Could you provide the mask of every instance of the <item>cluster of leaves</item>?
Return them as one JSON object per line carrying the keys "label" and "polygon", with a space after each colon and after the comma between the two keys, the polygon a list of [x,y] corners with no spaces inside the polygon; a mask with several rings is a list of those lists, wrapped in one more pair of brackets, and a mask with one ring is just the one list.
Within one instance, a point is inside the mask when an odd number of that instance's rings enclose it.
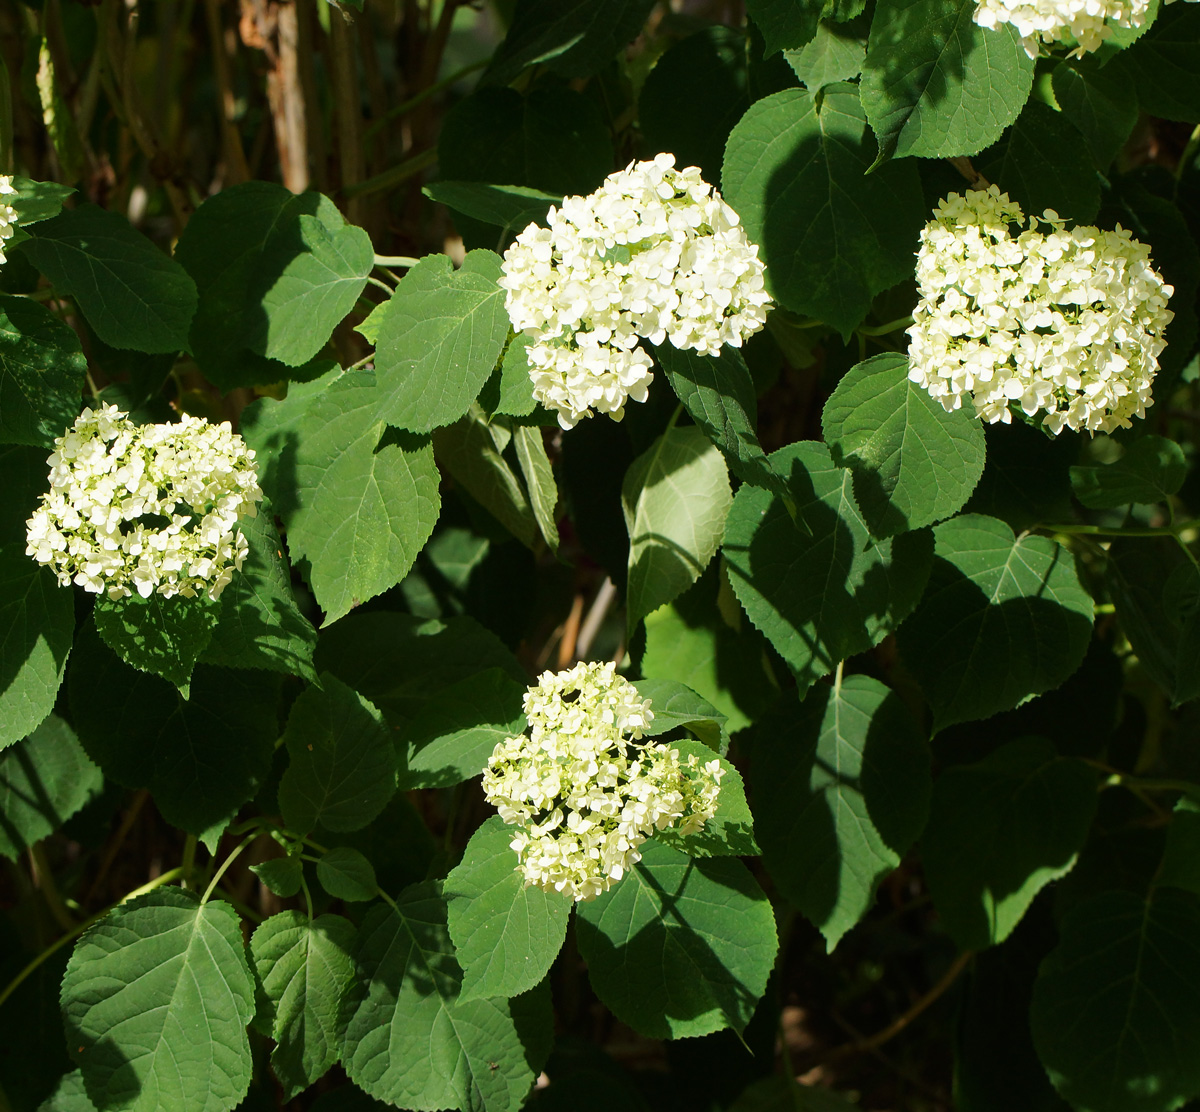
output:
{"label": "cluster of leaves", "polygon": [[[0,310],[0,843],[21,891],[1,925],[0,1105],[49,1111],[270,1108],[301,1095],[312,1109],[672,1108],[702,1100],[724,1109],[889,1107],[948,1108],[946,1070],[922,1023],[952,1027],[955,1108],[1166,1112],[1200,1096],[1200,766],[1194,744],[1200,677],[1200,492],[1195,481],[1200,130],[1200,6],[1176,3],[1082,59],[1027,58],[1015,30],[977,28],[971,0],[747,0],[744,26],[666,15],[647,0],[517,0],[502,40],[437,131],[437,176],[413,202],[427,224],[451,213],[465,252],[398,259],[323,193],[246,180],[180,209],[175,179],[160,179],[154,203],[187,218],[170,249],[70,187],[20,176]],[[1148,419],[1112,438],[1058,437],[946,411],[910,382],[902,342],[918,233],[937,199],[983,177],[1031,211],[1135,230],[1175,289],[1167,347]],[[662,346],[648,403],[563,433],[536,400],[497,285],[504,245],[566,193],[587,192],[628,160],[666,150],[719,185],[761,250],[776,307],[763,334],[714,358]],[[623,882],[581,906],[520,882],[506,827],[483,807],[477,779],[497,741],[523,729],[522,692],[555,650],[617,655],[655,709],[654,734],[725,767],[719,812],[700,835],[655,838]],[[220,599],[99,600],[60,586],[25,554],[24,523],[45,486],[47,448],[93,396],[155,421],[183,408],[233,420],[256,454],[266,503],[244,527],[251,555]],[[698,1039],[665,1092],[579,1041],[596,1014],[649,1040]],[[71,144],[105,142],[102,123],[75,137],[54,69],[60,5],[47,1],[38,80],[57,175],[77,185]],[[834,1067],[898,1034],[921,1077]],[[780,1016],[820,1010],[863,1017],[878,1040],[812,1023],[806,1048]],[[125,841],[148,798],[162,819],[152,875]],[[322,8],[336,77],[352,8]],[[108,4],[98,10],[97,74],[115,107],[129,109],[103,56]],[[130,878],[112,907],[91,902],[109,869]],[[842,1095],[794,1080],[809,1067]]]}

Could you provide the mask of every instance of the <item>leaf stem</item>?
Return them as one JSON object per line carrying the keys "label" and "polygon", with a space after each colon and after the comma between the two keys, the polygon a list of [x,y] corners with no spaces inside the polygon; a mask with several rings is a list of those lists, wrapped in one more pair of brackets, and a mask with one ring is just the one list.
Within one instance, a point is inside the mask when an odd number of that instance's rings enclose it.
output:
{"label": "leaf stem", "polygon": [[184,871],[184,880],[183,887],[191,889],[193,885],[197,839],[194,834],[188,834],[184,846],[181,866]]}
{"label": "leaf stem", "polygon": [[0,994],[0,1007],[15,991],[42,963],[63,946],[85,932],[88,928],[106,916],[117,907],[131,900],[180,878],[183,874],[182,867],[176,867],[123,896],[120,900],[74,926],[30,961],[5,988]]}
{"label": "leaf stem", "polygon": [[449,88],[463,78],[487,65],[491,58],[485,58],[460,69],[390,109],[366,129],[363,135],[364,141],[368,141],[392,120],[407,113],[441,91]]}
{"label": "leaf stem", "polygon": [[35,882],[43,897],[52,916],[61,928],[68,931],[74,929],[75,921],[63,903],[57,888],[42,842],[36,842],[28,848],[35,876]]}
{"label": "leaf stem", "polygon": [[418,258],[406,256],[388,256],[375,254],[374,259],[374,265],[377,267],[397,267],[407,269],[416,266],[421,260]]}
{"label": "leaf stem", "polygon": [[876,326],[861,327],[855,330],[860,335],[870,337],[884,336],[905,329],[913,324],[913,319],[911,315]]}
{"label": "leaf stem", "polygon": [[344,187],[341,192],[348,199],[387,189],[399,184],[437,162],[438,157],[436,148],[431,148],[409,158],[395,166],[361,182]]}
{"label": "leaf stem", "polygon": [[1031,531],[1057,533],[1065,535],[1082,535],[1116,537],[1174,537],[1178,539],[1181,533],[1200,527],[1200,519],[1191,519],[1174,525],[1157,527],[1113,528],[1083,524],[1054,524],[1040,523],[1031,527]]}
{"label": "leaf stem", "polygon": [[236,859],[252,842],[260,836],[260,831],[255,830],[244,838],[222,863],[214,874],[201,899],[202,904],[207,903],[221,878]]}

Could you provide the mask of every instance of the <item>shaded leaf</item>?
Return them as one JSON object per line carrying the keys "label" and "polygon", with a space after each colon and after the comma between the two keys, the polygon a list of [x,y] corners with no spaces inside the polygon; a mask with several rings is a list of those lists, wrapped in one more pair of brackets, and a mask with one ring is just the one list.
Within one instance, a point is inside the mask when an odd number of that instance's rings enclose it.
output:
{"label": "shaded leaf", "polygon": [[479,221],[500,227],[503,233],[524,230],[530,223],[544,223],[548,209],[562,202],[562,196],[525,186],[497,185],[471,181],[448,181],[442,180],[425,185],[421,191],[433,200]]}
{"label": "shaded leaf", "polygon": [[1088,466],[1074,466],[1070,468],[1071,484],[1075,495],[1084,505],[1094,509],[1119,508],[1131,503],[1164,503],[1182,487],[1188,471],[1187,461],[1179,445],[1165,437],[1146,435],[1130,443],[1122,457],[1112,463]]}
{"label": "shaded leaf", "polygon": [[377,895],[378,887],[374,870],[369,860],[359,851],[349,847],[334,847],[320,857],[316,867],[317,879],[329,895],[347,902],[358,902],[372,899]]}

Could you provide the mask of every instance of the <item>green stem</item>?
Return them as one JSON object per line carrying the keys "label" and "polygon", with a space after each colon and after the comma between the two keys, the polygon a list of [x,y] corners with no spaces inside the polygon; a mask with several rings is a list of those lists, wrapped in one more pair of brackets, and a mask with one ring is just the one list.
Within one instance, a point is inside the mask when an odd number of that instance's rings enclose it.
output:
{"label": "green stem", "polygon": [[374,259],[374,265],[377,267],[388,267],[393,266],[407,269],[417,265],[420,260],[418,258],[405,256],[387,256],[375,254]]}
{"label": "green stem", "polygon": [[437,162],[437,150],[432,148],[409,158],[392,168],[365,180],[343,188],[341,192],[346,198],[352,198],[391,188],[407,180]]}
{"label": "green stem", "polygon": [[29,854],[37,874],[37,885],[53,917],[60,927],[68,931],[74,929],[75,921],[64,905],[59,894],[41,841],[29,846]]}
{"label": "green stem", "polygon": [[1131,776],[1114,771],[1103,784],[1104,787],[1121,786],[1133,791],[1142,792],[1165,791],[1179,792],[1193,796],[1200,796],[1200,784],[1184,780],[1168,779],[1148,779]]}
{"label": "green stem", "polygon": [[201,900],[202,904],[207,903],[218,883],[224,874],[241,853],[259,836],[260,832],[256,830],[243,839],[239,844],[222,863],[213,876]]}
{"label": "green stem", "polygon": [[80,935],[88,928],[105,917],[118,906],[180,878],[183,874],[182,868],[178,867],[163,874],[144,885],[128,893],[120,900],[76,925],[30,961],[5,988],[0,994],[0,1006],[2,1006],[18,987],[47,959],[60,948]]}
{"label": "green stem", "polygon": [[305,901],[308,917],[311,923],[314,917],[314,909],[310,889],[301,871],[301,886]]}
{"label": "green stem", "polygon": [[910,315],[881,325],[860,327],[855,331],[860,335],[870,337],[884,336],[907,328],[913,324],[913,319]]}
{"label": "green stem", "polygon": [[1177,183],[1181,180],[1183,174],[1186,170],[1188,164],[1200,148],[1200,125],[1197,125],[1192,132],[1176,166],[1174,176]]}
{"label": "green stem", "polygon": [[389,286],[381,280],[376,278],[372,275],[369,275],[366,280],[373,285],[383,290],[390,297],[393,292],[393,288]]}
{"label": "green stem", "polygon": [[1186,531],[1200,527],[1200,519],[1192,519],[1175,525],[1160,527],[1112,528],[1081,524],[1039,524],[1032,526],[1030,531],[1048,532],[1069,535],[1084,535],[1118,537],[1178,537]]}
{"label": "green stem", "polygon": [[455,84],[464,77],[488,64],[490,59],[486,58],[464,67],[435,84],[431,85],[407,100],[389,109],[387,113],[374,122],[365,131],[363,137],[367,142],[392,120],[407,113],[431,97]]}
{"label": "green stem", "polygon": [[193,888],[193,884],[197,839],[195,835],[189,834],[185,841],[182,862],[182,867],[184,871],[184,887],[189,889]]}

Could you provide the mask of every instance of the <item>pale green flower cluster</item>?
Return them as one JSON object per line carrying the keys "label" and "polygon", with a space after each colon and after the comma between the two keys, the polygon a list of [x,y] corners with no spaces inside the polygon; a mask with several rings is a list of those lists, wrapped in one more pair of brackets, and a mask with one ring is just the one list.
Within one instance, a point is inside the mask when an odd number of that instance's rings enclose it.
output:
{"label": "pale green flower cluster", "polygon": [[248,542],[235,527],[239,517],[255,517],[261,496],[254,465],[254,453],[226,422],[218,426],[185,414],[178,423],[137,426],[115,406],[103,405],[97,410],[86,408],[69,431],[56,439],[49,460],[50,489],[27,524],[27,554],[55,571],[61,585],[75,584],[94,594],[105,590],[110,600],[130,596],[134,589],[144,598],[155,592],[165,597],[203,593],[215,601],[247,556]]}
{"label": "pale green flower cluster", "polygon": [[7,261],[4,249],[5,242],[11,238],[16,230],[18,222],[18,214],[15,207],[6,199],[17,192],[13,184],[13,177],[6,175],[0,175],[0,265]]}
{"label": "pale green flower cluster", "polygon": [[512,841],[526,883],[582,901],[608,890],[640,857],[638,847],[655,832],[670,829],[686,834],[698,832],[715,812],[722,770],[717,759],[702,764],[693,754],[683,761],[678,751],[667,745],[639,741],[653,719],[649,700],[641,699],[634,685],[616,674],[614,664],[581,663],[566,671],[544,673],[524,697],[529,734],[507,738],[496,746],[483,776],[484,792],[505,822],[519,827]]}
{"label": "pale green flower cluster", "polygon": [[1043,426],[1055,435],[1065,428],[1101,433],[1128,426],[1152,404],[1151,386],[1165,342],[1163,332],[1174,316],[1166,306],[1173,291],[1151,264],[1149,248],[1118,226],[1114,232],[1083,225],[1068,229],[1052,210],[1026,224],[1021,208],[995,187],[946,196],[922,234],[916,269],[920,298],[909,333],[909,377],[952,412],[968,397],[981,418],[991,423],[1012,421],[1011,405],[1019,405],[1027,416],[1044,413]]}
{"label": "pale green flower cluster", "polygon": [[1077,44],[1068,56],[1079,57],[1098,48],[1112,33],[1112,27],[1139,28],[1144,25],[1150,9],[1150,0],[981,0],[972,17],[976,24],[988,29],[995,29],[1004,24],[1012,25],[1022,37],[1022,45],[1030,58],[1038,58],[1040,45],[1072,40]]}
{"label": "pale green flower cluster", "polygon": [[652,378],[650,357],[638,347],[639,338],[715,356],[726,343],[737,346],[763,326],[770,299],[764,288],[763,266],[731,207],[701,178],[699,168],[674,169],[674,156],[660,153],[653,161],[637,162],[612,175],[589,197],[569,197],[547,214],[548,228],[530,223],[505,254],[502,287],[507,290],[506,307],[514,327],[532,337],[527,356],[536,399],[558,412],[560,425],[567,430],[594,410],[620,421],[627,398],[644,401]]}

